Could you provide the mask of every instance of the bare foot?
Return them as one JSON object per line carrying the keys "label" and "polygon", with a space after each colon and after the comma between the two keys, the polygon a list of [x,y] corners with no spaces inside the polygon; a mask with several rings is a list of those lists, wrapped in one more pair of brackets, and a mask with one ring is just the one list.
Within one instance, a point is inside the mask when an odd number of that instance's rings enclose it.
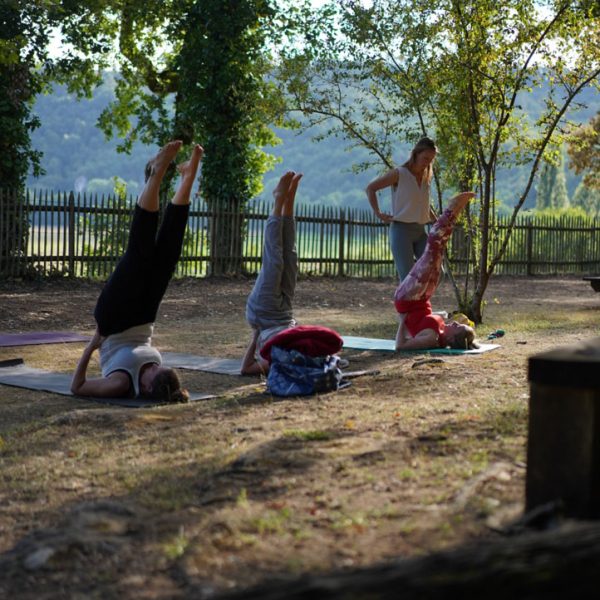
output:
{"label": "bare foot", "polygon": [[293,171],[287,171],[280,179],[277,185],[273,191],[273,195],[275,202],[273,213],[275,215],[281,215],[281,210],[288,195],[288,191],[290,186],[290,183],[295,174]]}
{"label": "bare foot", "polygon": [[301,178],[303,177],[303,173],[298,173],[296,174],[295,174],[291,181],[288,191],[289,197],[292,200],[296,199],[295,198],[296,192]]}
{"label": "bare foot", "polygon": [[287,171],[280,179],[276,187],[273,191],[273,195],[276,201],[281,195],[286,196],[289,188],[291,180],[295,174],[293,171]]}
{"label": "bare foot", "polygon": [[295,198],[298,186],[301,179],[303,175],[302,173],[295,173],[290,182],[287,194],[284,201],[284,205],[283,209],[282,214],[286,216],[294,216],[294,206]]}
{"label": "bare foot", "polygon": [[160,179],[163,177],[168,167],[174,159],[182,144],[181,140],[175,140],[168,143],[159,150],[156,156],[148,161],[145,170],[146,182],[152,175],[158,175]]}
{"label": "bare foot", "polygon": [[462,192],[452,198],[449,204],[449,208],[451,208],[454,213],[459,213],[467,205],[470,200],[474,198],[476,194],[473,192]]}
{"label": "bare foot", "polygon": [[193,149],[189,160],[178,165],[177,169],[180,175],[183,179],[191,177],[193,179],[195,176],[200,162],[203,156],[204,149],[200,145],[196,144]]}
{"label": "bare foot", "polygon": [[199,164],[202,158],[204,150],[200,145],[196,144],[193,149],[189,160],[178,165],[177,169],[181,177],[181,182],[178,189],[172,199],[172,204],[185,205],[190,204],[190,195],[195,179]]}

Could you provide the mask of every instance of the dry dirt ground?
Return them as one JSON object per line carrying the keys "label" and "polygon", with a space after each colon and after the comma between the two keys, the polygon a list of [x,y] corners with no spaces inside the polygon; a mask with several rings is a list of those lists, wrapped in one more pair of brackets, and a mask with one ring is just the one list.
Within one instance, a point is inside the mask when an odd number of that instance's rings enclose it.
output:
{"label": "dry dirt ground", "polygon": [[[599,335],[600,295],[578,278],[496,278],[490,284],[484,324],[477,329],[480,337],[499,327],[506,330],[501,349],[478,356],[446,356],[439,362],[420,362],[423,356],[344,351],[352,369],[379,369],[379,375],[356,378],[348,389],[312,397],[280,399],[268,395],[259,379],[181,372],[187,388],[217,394],[215,400],[147,409],[128,409],[0,385],[0,596],[24,599],[87,598],[200,598],[278,578],[372,565],[396,557],[417,556],[472,541],[492,539],[523,512],[528,390],[527,359],[532,354]],[[157,319],[155,342],[160,349],[221,357],[240,357],[250,334],[242,314],[252,280],[178,280],[171,285]],[[344,334],[391,338],[395,333],[391,280],[302,279],[298,284],[296,317],[302,322],[329,325]],[[60,280],[42,283],[0,283],[0,331],[69,330],[92,334],[91,313],[100,284]],[[73,343],[0,349],[0,360],[20,356],[30,365],[69,373],[84,346]],[[434,308],[452,310],[455,305],[450,287],[444,282],[434,299]]]}

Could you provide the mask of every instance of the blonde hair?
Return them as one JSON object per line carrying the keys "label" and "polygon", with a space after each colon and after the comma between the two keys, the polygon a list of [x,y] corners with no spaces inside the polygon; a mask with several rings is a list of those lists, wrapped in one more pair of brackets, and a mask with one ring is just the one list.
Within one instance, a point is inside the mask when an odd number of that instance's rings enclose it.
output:
{"label": "blonde hair", "polygon": [[[438,149],[435,143],[431,138],[424,136],[417,142],[411,151],[409,159],[401,166],[408,167],[414,164],[418,155],[426,150],[433,151],[437,154],[438,153]],[[428,183],[430,182],[433,176],[433,165],[431,164],[425,169],[424,176],[424,180]]]}
{"label": "blonde hair", "polygon": [[466,350],[480,347],[475,341],[475,332],[470,326],[462,325],[462,327],[456,331],[452,339],[448,341],[449,348]]}

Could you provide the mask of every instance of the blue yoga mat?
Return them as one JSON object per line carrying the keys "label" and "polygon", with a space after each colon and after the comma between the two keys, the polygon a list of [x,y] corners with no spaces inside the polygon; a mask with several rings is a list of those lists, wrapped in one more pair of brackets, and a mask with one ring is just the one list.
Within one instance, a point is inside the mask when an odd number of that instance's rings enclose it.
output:
{"label": "blue yoga mat", "polygon": [[[382,339],[376,338],[369,338],[349,336],[343,336],[343,347],[348,349],[367,350],[389,352],[396,352],[395,347],[395,340]],[[500,344],[490,344],[480,343],[481,348],[465,350],[446,348],[440,348],[413,350],[404,350],[401,352],[414,353],[444,354],[449,355],[479,354],[499,348]]]}

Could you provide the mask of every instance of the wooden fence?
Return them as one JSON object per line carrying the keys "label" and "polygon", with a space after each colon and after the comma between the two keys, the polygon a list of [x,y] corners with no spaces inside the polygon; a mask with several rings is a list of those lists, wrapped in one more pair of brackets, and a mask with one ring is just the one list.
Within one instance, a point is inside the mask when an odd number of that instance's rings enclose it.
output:
{"label": "wooden fence", "polygon": [[[24,199],[0,190],[0,277],[29,275],[86,277],[104,279],[109,275],[124,249],[134,200],[69,194],[28,194]],[[374,219],[371,211],[317,206],[299,206],[296,211],[298,252],[301,272],[306,274],[367,277],[393,276],[395,272],[388,244],[387,226]],[[600,221],[592,219],[554,218],[519,218],[511,236],[504,258],[497,266],[496,273],[517,275],[584,274],[600,272]],[[210,210],[204,205],[192,209],[177,275],[201,277],[213,272],[209,233],[218,219],[243,219],[245,239],[230,249],[245,273],[257,273],[260,267],[264,222],[269,214],[270,204],[251,202],[241,215]],[[447,253],[456,273],[469,269],[470,240],[459,227],[454,234]],[[491,257],[504,237],[508,220],[497,218],[497,234],[490,246]]]}

